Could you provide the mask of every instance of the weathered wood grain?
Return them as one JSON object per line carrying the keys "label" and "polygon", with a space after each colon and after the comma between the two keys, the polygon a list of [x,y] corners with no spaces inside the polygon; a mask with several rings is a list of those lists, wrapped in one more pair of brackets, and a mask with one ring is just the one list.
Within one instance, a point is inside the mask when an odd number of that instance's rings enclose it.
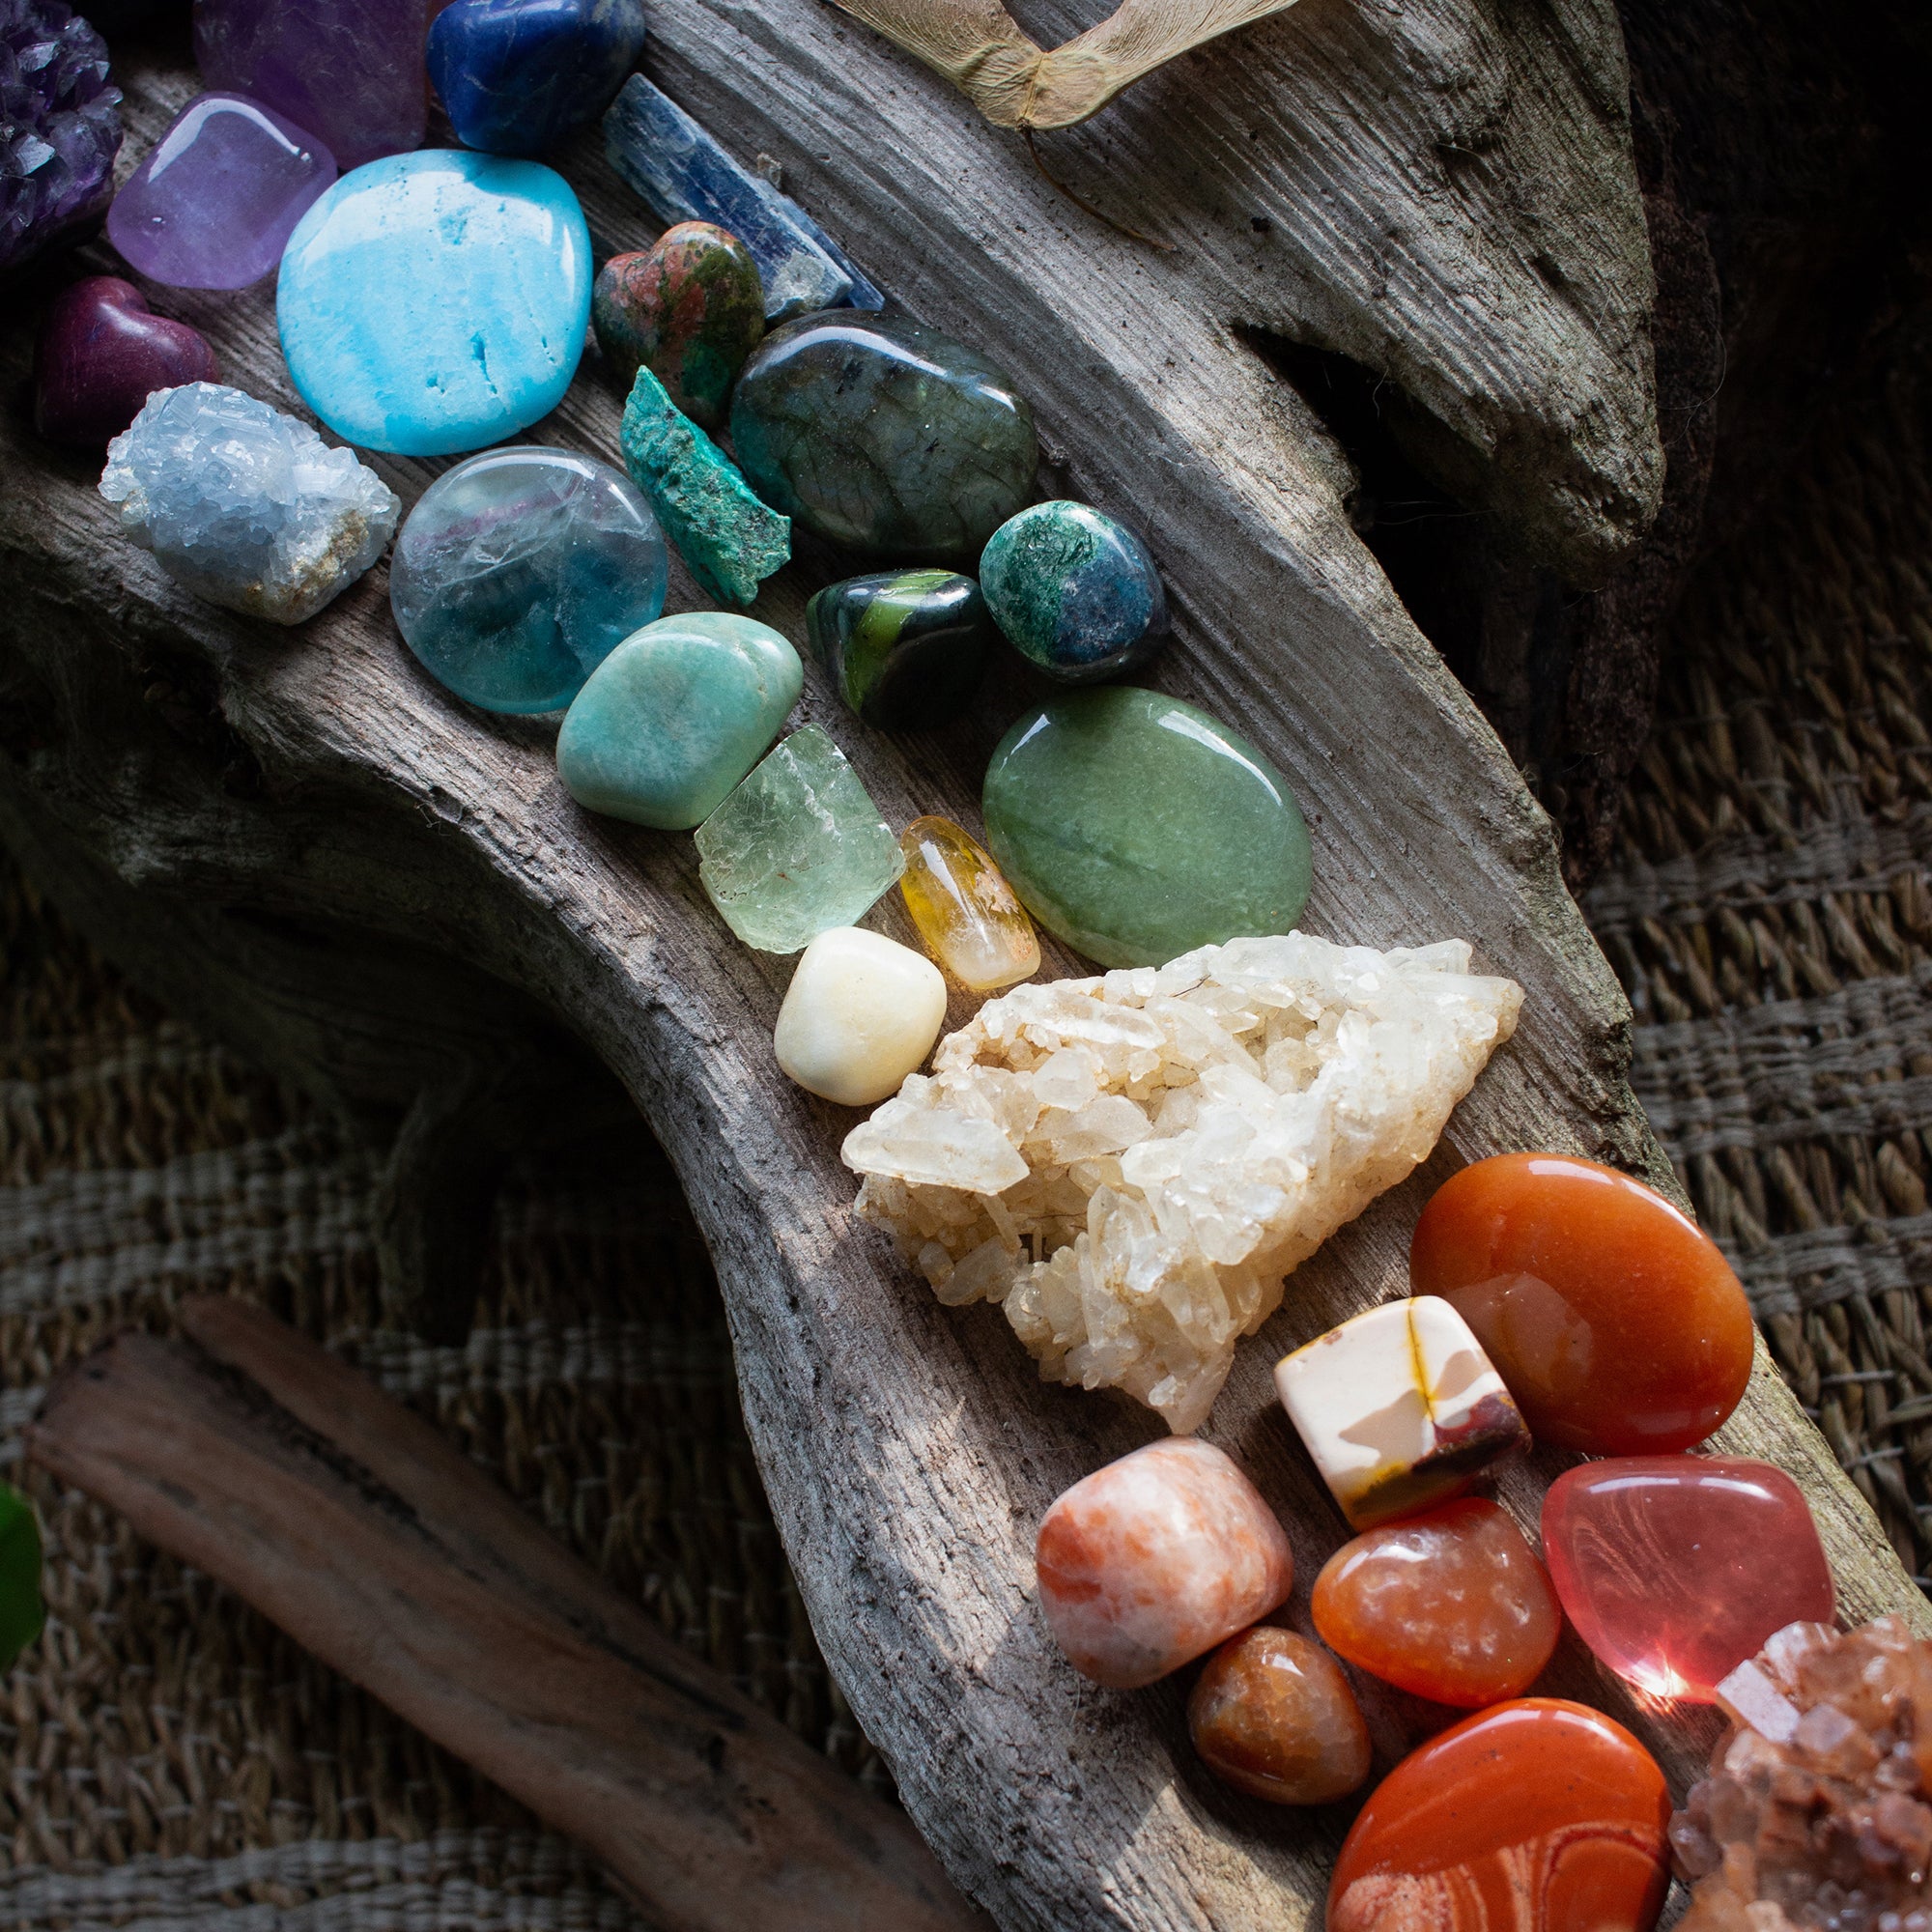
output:
{"label": "weathered wood grain", "polygon": [[[1044,154],[1112,212],[1176,245],[1160,255],[1079,215],[940,81],[815,0],[667,1],[645,65],[743,155],[778,157],[793,188],[896,298],[1008,362],[1037,403],[1056,484],[1143,526],[1171,587],[1178,636],[1151,679],[1240,724],[1288,774],[1309,815],[1318,859],[1310,928],[1383,946],[1463,935],[1528,990],[1521,1029],[1460,1113],[1435,1159],[1296,1273],[1282,1312],[1243,1350],[1207,1434],[1238,1456],[1290,1523],[1305,1584],[1343,1531],[1271,1398],[1266,1367],[1281,1350],[1405,1285],[1406,1236],[1429,1186],[1467,1157],[1510,1147],[1576,1148],[1669,1179],[1625,1084],[1625,1002],[1560,883],[1549,825],[1348,526],[1346,459],[1236,330],[1249,324],[1339,351],[1388,376],[1389,408],[1455,487],[1579,582],[1625,550],[1656,505],[1658,464],[1645,336],[1649,272],[1630,165],[1617,24],[1597,0],[1317,0],[1161,72]],[[746,1413],[783,1537],[831,1664],[953,1878],[1009,1926],[1276,1931],[1311,1920],[1346,1816],[1287,1814],[1233,1797],[1204,1777],[1186,1747],[1178,1686],[1122,1697],[1084,1684],[1055,1655],[1031,1601],[1032,1529],[1059,1489],[1154,1432],[1149,1416],[1109,1399],[1042,1389],[995,1310],[944,1311],[850,1213],[836,1147],[852,1118],[787,1086],[768,1049],[787,965],[738,949],[701,897],[690,841],[587,818],[556,783],[550,723],[481,718],[417,673],[388,622],[381,569],[298,635],[274,635],[194,602],[117,537],[87,466],[36,447],[14,411],[0,451],[0,653],[9,691],[0,794],[14,829],[158,895],[401,940],[497,977],[562,1017],[621,1078],[668,1149],[714,1253],[732,1325]],[[1791,1468],[1813,1497],[1851,1616],[1924,1605],[1765,1359],[1722,1443]],[[857,726],[814,678],[802,706],[845,747],[893,821],[942,809],[974,825],[984,756],[1032,688],[1009,666],[956,728],[889,742]],[[157,298],[207,329],[242,387],[289,405],[266,290],[238,298]],[[1628,1717],[1683,1785],[1709,1731],[1632,1705],[1573,1648],[1550,1679]],[[604,244],[638,246],[652,231],[587,144],[565,161]],[[537,439],[612,450],[616,400],[589,367]],[[798,637],[802,594],[835,571],[810,558],[770,585],[758,612]],[[1364,1691],[1384,1763],[1430,1719],[1393,1694]],[[145,133],[190,83],[158,69],[123,73]],[[1505,1498],[1529,1520],[1552,1463],[1512,1477]],[[411,498],[430,469],[378,461]],[[1028,17],[1043,37],[1083,23]]]}

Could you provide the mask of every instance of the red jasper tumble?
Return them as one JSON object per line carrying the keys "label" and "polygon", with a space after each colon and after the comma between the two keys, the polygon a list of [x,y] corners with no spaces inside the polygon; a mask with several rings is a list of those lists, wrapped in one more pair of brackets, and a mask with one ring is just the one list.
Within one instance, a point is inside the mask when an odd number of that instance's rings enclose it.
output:
{"label": "red jasper tumble", "polygon": [[1747,1300],[1724,1257],[1683,1212],[1655,1191],[1608,1167],[1569,1155],[1521,1152],[1477,1161],[1437,1189],[1419,1219],[1411,1248],[1412,1293],[1443,1296],[1460,1311],[1495,1365],[1539,1441],[1594,1454],[1630,1455],[1689,1449],[1720,1426],[1742,1397],[1752,1366],[1753,1327]]}

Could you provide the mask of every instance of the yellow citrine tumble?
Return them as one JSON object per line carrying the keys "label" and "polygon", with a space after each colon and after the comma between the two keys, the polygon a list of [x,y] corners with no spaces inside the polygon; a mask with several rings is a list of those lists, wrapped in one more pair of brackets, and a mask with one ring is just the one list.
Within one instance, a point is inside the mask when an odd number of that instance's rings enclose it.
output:
{"label": "yellow citrine tumble", "polygon": [[941,965],[970,990],[989,991],[1025,980],[1038,970],[1041,955],[1032,922],[989,854],[959,826],[944,817],[929,815],[912,821],[899,838],[906,867],[900,885],[910,915],[924,944]]}

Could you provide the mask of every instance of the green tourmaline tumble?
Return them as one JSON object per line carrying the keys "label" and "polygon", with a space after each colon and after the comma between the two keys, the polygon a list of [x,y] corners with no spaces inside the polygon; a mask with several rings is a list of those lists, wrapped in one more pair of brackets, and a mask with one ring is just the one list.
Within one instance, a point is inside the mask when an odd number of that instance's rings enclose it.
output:
{"label": "green tourmaline tumble", "polygon": [[801,317],[772,331],[745,364],[733,393],[729,424],[734,450],[746,476],[764,500],[833,544],[894,560],[971,567],[989,535],[1029,500],[1038,455],[1032,411],[1003,372],[983,356],[909,318],[838,309]]}
{"label": "green tourmaline tumble", "polygon": [[981,676],[993,631],[979,585],[971,578],[935,568],[857,577],[823,588],[809,601],[806,616],[809,643],[846,704],[868,724],[889,730],[931,727],[949,721],[970,699]]}
{"label": "green tourmaline tumble", "polygon": [[996,748],[984,781],[983,809],[988,846],[1009,884],[1040,923],[1074,949],[1106,967],[1156,965],[1202,945],[1288,932],[1299,918],[1311,885],[1311,849],[1302,814],[1281,775],[1240,735],[1183,701],[1134,687],[1108,687],[1065,696],[1023,715]]}

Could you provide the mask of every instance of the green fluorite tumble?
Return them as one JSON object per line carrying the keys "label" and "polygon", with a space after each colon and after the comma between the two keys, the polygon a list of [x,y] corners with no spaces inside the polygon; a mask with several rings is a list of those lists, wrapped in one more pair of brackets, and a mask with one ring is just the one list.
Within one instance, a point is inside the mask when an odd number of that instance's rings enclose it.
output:
{"label": "green fluorite tumble", "polygon": [[823,588],[809,601],[806,614],[809,644],[847,705],[867,723],[884,729],[927,728],[944,723],[959,711],[977,689],[994,633],[979,585],[971,578],[935,568],[855,577]]}
{"label": "green fluorite tumble", "polygon": [[683,830],[699,826],[746,775],[780,728],[803,688],[803,665],[790,642],[770,627],[733,612],[694,612],[660,619],[633,633],[598,665],[566,713],[555,747],[559,775],[574,799],[590,810],[659,829]]}
{"label": "green fluorite tumble", "polygon": [[745,364],[733,392],[729,424],[734,452],[746,477],[764,501],[833,544],[896,561],[972,566],[988,537],[1029,499],[1038,456],[1032,411],[1004,373],[985,357],[909,318],[838,309],[801,317],[772,331]]}
{"label": "green fluorite tumble", "polygon": [[1311,885],[1311,850],[1303,816],[1281,775],[1240,735],[1183,701],[1134,687],[1108,687],[1065,696],[1024,714],[996,748],[984,781],[983,808],[988,845],[1007,880],[1042,924],[1083,954],[1108,967],[1156,965],[1202,945],[1288,932],[1299,918]]}
{"label": "green fluorite tumble", "polygon": [[848,761],[826,732],[809,724],[782,741],[696,831],[701,883],[736,936],[754,949],[779,953],[798,952],[823,930],[856,923],[905,870],[901,848]]}

